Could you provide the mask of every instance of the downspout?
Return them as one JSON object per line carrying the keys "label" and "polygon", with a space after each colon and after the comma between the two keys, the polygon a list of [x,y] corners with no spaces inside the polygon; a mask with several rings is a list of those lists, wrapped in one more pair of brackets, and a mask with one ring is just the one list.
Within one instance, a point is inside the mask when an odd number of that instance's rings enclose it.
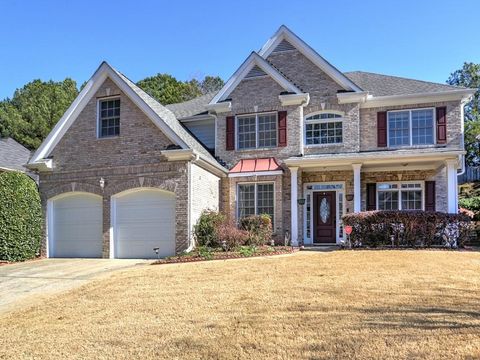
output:
{"label": "downspout", "polygon": [[[461,110],[460,108],[461,116],[461,132],[462,136],[461,137],[461,146],[462,150],[465,150],[465,142],[464,135],[465,137],[464,122],[464,107],[465,103],[463,100],[461,103]],[[457,170],[457,176],[460,176],[464,174],[466,170],[465,161],[465,155],[459,155],[460,169],[459,168],[460,171]]]}

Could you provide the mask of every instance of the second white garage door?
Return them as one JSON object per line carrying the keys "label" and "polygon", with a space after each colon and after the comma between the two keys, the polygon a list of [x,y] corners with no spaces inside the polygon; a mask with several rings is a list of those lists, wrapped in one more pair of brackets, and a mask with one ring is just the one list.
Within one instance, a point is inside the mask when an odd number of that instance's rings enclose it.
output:
{"label": "second white garage door", "polygon": [[139,189],[120,194],[114,197],[113,207],[114,215],[113,233],[114,241],[114,250],[116,258],[154,258],[157,256],[153,249],[158,247],[160,257],[170,256],[175,254],[175,195],[172,193],[155,189]]}

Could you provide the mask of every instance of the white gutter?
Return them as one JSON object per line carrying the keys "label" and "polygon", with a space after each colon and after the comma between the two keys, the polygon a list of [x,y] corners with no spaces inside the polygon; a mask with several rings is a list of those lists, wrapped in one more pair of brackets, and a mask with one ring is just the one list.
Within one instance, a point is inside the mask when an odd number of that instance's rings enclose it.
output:
{"label": "white gutter", "polygon": [[381,96],[377,97],[369,95],[364,103],[361,104],[361,108],[367,108],[387,106],[402,105],[417,103],[426,103],[433,102],[450,101],[467,99],[473,95],[478,89],[456,89],[448,91],[419,93],[414,94]]}
{"label": "white gutter", "polygon": [[204,159],[195,151],[191,149],[176,149],[174,150],[165,150],[161,151],[161,155],[166,157],[167,161],[191,161],[197,164],[206,170],[220,177],[226,177],[228,171],[224,168],[219,165],[213,164],[209,161]]}

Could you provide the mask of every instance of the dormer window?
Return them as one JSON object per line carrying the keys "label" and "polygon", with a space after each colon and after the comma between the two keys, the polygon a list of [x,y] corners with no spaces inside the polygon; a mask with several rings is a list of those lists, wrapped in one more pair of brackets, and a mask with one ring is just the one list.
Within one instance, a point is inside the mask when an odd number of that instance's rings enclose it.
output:
{"label": "dormer window", "polygon": [[105,137],[109,137],[118,136],[120,133],[120,99],[116,98],[117,99],[108,99],[99,101],[99,108],[98,131],[98,137],[102,138]]}

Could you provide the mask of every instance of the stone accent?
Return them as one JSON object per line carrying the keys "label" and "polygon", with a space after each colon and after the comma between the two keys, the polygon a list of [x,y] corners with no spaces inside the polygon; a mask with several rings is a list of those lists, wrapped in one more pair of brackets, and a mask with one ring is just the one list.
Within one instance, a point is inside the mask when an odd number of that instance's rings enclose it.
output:
{"label": "stone accent", "polygon": [[360,120],[360,151],[383,150],[386,148],[377,148],[377,112],[395,110],[447,106],[447,144],[437,145],[431,147],[448,147],[454,149],[459,149],[463,150],[462,145],[462,141],[463,133],[461,115],[461,105],[460,101],[452,101],[448,102],[439,102],[407,105],[360,109]]}

